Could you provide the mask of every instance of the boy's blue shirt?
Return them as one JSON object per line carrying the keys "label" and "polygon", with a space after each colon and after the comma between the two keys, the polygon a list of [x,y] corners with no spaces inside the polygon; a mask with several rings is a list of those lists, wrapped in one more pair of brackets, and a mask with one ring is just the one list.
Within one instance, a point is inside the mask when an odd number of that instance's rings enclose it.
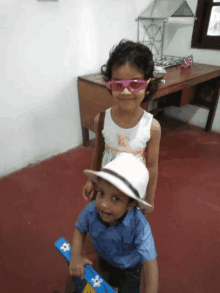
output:
{"label": "boy's blue shirt", "polygon": [[150,226],[148,222],[139,209],[135,208],[128,212],[115,224],[109,227],[102,221],[96,208],[95,201],[91,201],[81,212],[75,225],[79,229],[84,233],[89,233],[92,239],[97,254],[113,266],[123,269],[133,267],[139,263],[154,260],[157,255],[153,237]]}

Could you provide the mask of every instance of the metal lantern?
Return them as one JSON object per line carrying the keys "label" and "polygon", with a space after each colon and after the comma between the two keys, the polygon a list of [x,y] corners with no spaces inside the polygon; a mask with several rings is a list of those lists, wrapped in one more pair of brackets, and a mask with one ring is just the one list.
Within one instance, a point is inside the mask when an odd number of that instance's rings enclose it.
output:
{"label": "metal lantern", "polygon": [[163,55],[164,39],[165,31],[167,22],[172,22],[186,24],[193,24],[195,17],[186,0],[154,0],[138,17],[136,20],[138,23],[138,41],[144,44],[149,47],[152,52],[154,56],[155,64],[159,66],[167,67],[182,63],[183,58],[179,57],[171,56],[167,56]]}

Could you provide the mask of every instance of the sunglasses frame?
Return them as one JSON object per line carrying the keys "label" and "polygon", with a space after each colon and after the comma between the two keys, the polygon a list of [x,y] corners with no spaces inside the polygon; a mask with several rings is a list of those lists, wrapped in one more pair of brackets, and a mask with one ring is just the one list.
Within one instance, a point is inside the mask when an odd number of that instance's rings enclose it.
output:
{"label": "sunglasses frame", "polygon": [[[126,87],[130,92],[135,92],[139,91],[143,89],[146,89],[151,79],[151,78],[146,81],[147,80],[121,80],[117,81],[119,80],[110,81],[106,83],[106,86],[108,89],[114,91],[111,88],[111,84],[113,84],[118,83],[123,85],[123,86],[122,90],[118,91],[120,90],[116,91],[117,92],[123,92]],[[129,84],[132,82],[140,82],[143,84],[139,87],[141,88],[136,89],[132,89]]]}

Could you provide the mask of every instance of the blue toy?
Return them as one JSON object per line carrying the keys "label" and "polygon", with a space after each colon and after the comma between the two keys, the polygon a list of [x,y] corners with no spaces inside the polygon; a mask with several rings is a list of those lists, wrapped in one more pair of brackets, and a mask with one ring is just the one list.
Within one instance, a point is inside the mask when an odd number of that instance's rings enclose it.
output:
{"label": "blue toy", "polygon": [[[86,293],[90,291],[87,291],[89,286],[93,287],[91,289],[98,293],[115,293],[114,289],[104,280],[102,278],[91,266],[87,264],[84,268],[84,278],[89,284],[90,285],[86,286],[87,288],[86,292],[85,291],[86,287],[83,292],[82,292],[83,288],[83,284],[81,280],[82,279],[76,278],[76,287],[79,293]],[[61,237],[55,242],[55,246],[57,249],[64,257],[68,262],[70,262],[71,256],[71,246],[65,238]]]}

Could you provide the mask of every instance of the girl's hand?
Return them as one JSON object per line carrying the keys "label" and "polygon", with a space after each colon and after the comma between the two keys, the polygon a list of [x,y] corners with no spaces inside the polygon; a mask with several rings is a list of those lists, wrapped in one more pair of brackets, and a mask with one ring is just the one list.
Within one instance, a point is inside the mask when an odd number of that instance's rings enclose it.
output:
{"label": "girl's hand", "polygon": [[83,189],[83,197],[87,200],[92,199],[93,194],[95,189],[95,184],[92,180],[88,180],[86,184]]}
{"label": "girl's hand", "polygon": [[92,261],[91,261],[87,258],[82,256],[82,255],[75,254],[71,256],[71,259],[69,267],[69,271],[70,275],[81,278],[82,280],[84,277],[84,266],[87,264],[92,265]]}
{"label": "girl's hand", "polygon": [[149,217],[152,213],[154,210],[154,204],[149,202],[150,205],[151,203],[152,207],[149,206],[143,209],[141,209],[141,211],[145,217]]}

